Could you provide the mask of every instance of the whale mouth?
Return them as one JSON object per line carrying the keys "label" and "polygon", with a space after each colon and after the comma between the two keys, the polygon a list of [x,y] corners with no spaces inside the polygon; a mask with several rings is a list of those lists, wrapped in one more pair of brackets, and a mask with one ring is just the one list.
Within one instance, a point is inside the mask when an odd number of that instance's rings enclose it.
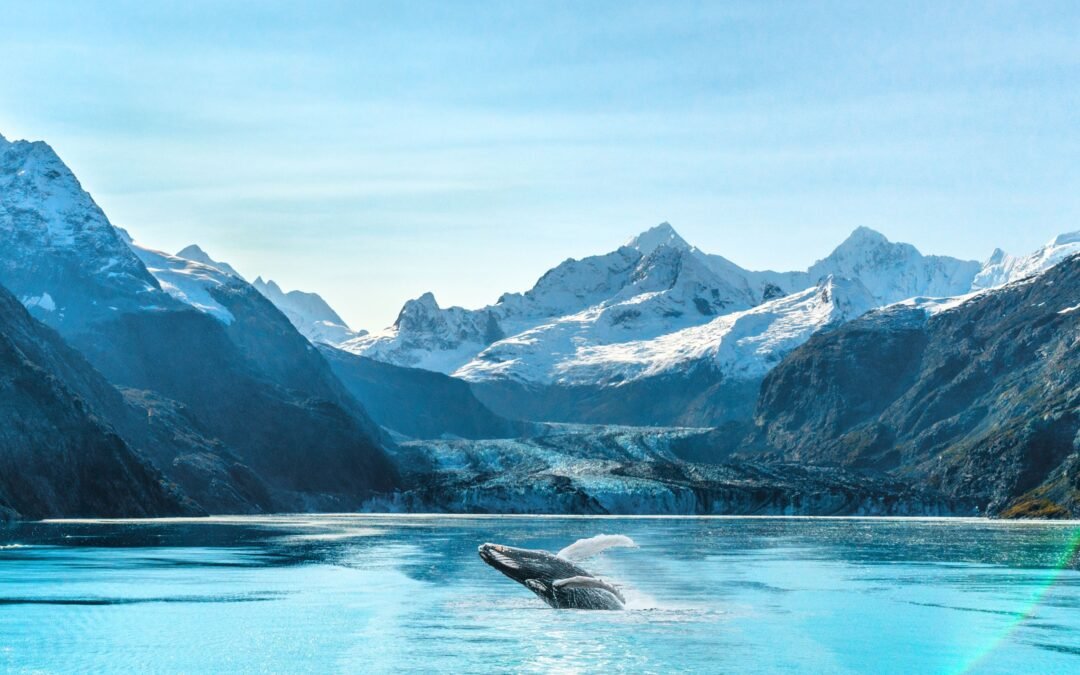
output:
{"label": "whale mouth", "polygon": [[506,569],[515,570],[519,570],[521,567],[519,563],[511,557],[506,547],[489,543],[485,543],[478,547],[478,551],[482,560],[493,567],[501,570]]}

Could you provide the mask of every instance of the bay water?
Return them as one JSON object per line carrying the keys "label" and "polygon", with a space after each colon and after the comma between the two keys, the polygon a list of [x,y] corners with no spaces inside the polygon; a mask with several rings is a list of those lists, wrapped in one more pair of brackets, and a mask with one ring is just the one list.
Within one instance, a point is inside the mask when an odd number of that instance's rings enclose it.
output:
{"label": "bay water", "polygon": [[[131,521],[63,521],[14,524],[0,530],[0,670],[11,672],[268,672],[431,673],[515,672],[1080,673],[1080,523],[1007,522],[971,519],[664,518],[369,515],[344,514]],[[629,602],[624,612],[552,610],[530,592],[481,562],[476,546],[488,542],[557,551],[576,540],[601,534],[628,535],[637,547],[607,550],[581,566],[619,586]]]}

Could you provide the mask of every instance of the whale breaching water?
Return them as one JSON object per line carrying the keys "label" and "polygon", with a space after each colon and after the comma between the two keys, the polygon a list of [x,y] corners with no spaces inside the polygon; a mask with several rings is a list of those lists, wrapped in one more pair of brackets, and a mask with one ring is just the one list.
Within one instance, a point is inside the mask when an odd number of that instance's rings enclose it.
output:
{"label": "whale breaching water", "polygon": [[612,610],[624,609],[625,599],[617,587],[594,576],[573,562],[595,555],[608,548],[634,546],[634,542],[628,537],[620,535],[599,535],[593,538],[580,540],[556,554],[547,551],[519,548],[489,543],[479,545],[479,555],[483,561],[533,592],[553,608]]}

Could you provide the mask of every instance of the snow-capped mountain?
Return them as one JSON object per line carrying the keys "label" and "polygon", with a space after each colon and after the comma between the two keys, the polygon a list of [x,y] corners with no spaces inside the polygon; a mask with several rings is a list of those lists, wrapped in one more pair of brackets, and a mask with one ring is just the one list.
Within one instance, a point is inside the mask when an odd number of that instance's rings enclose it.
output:
{"label": "snow-capped mountain", "polygon": [[811,266],[805,279],[811,284],[828,275],[859,280],[875,298],[880,306],[916,296],[947,297],[968,292],[981,265],[974,261],[965,261],[945,256],[925,256],[909,244],[891,242],[882,235],[868,228],[860,227],[827,257]]}
{"label": "snow-capped mountain", "polygon": [[[431,292],[406,303],[393,327],[340,346],[348,351],[401,365],[452,372],[468,363],[489,345],[565,319],[598,340],[621,341],[650,337],[700,323],[720,314],[748,308],[753,304],[749,293],[715,274],[706,260],[666,223],[647,231],[611,253],[563,262],[542,276],[528,292],[503,294],[496,304],[473,311],[457,307],[440,308]],[[570,323],[551,329],[565,333]]]}
{"label": "snow-capped mountain", "polygon": [[15,294],[35,317],[55,327],[64,326],[76,328],[90,320],[128,309],[172,305],[170,298],[161,289],[77,179],[51,148],[44,142],[10,141],[0,138],[0,265],[0,282]]}
{"label": "snow-capped mountain", "polygon": [[367,331],[354,331],[346,323],[319,294],[296,290],[285,292],[272,280],[264,281],[260,275],[252,284],[257,290],[287,316],[298,331],[314,343],[321,343],[336,345],[366,335]]}
{"label": "snow-capped mountain", "polygon": [[504,337],[496,313],[489,308],[478,310],[466,310],[459,307],[441,308],[432,293],[426,293],[420,297],[406,302],[392,327],[376,334],[370,334],[341,343],[339,347],[346,351],[396,365],[426,369],[448,374],[467,361],[488,344]]}
{"label": "snow-capped mountain", "polygon": [[563,319],[493,344],[454,374],[475,383],[494,379],[510,379],[528,383],[570,386],[615,385],[707,365],[721,375],[739,379],[760,378],[787,353],[821,329],[856,317],[876,306],[876,300],[859,281],[828,277],[811,288],[740,311],[729,313],[702,324],[669,332],[651,338],[617,342],[582,338],[600,325],[588,312]]}
{"label": "snow-capped mountain", "polygon": [[[718,354],[739,354],[747,361],[739,365],[723,360],[725,372],[762,375],[761,364],[773,363],[816,330],[872,308],[914,296],[954,295],[968,291],[979,268],[978,262],[923,255],[911,245],[891,242],[871,229],[859,228],[829,255],[803,272],[748,271],[724,258],[691,246],[666,222],[638,235],[612,253],[564,262],[545,274],[530,291],[503,295],[496,304],[478,310],[440,309],[430,293],[407,304],[392,328],[342,345],[346,350],[388,362],[449,372],[473,382],[508,380],[539,385],[622,384],[633,379],[689,370],[711,349]],[[837,303],[814,300],[835,292]]]}

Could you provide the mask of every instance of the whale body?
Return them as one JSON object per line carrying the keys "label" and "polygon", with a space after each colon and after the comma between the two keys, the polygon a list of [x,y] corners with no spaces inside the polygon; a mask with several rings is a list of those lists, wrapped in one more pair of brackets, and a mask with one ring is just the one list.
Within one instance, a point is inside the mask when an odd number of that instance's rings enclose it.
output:
{"label": "whale body", "polygon": [[486,543],[479,546],[479,555],[484,562],[530,590],[552,607],[558,609],[570,608],[574,609],[617,610],[624,608],[625,600],[619,590],[609,583],[594,576],[573,562],[546,551],[520,548]]}

